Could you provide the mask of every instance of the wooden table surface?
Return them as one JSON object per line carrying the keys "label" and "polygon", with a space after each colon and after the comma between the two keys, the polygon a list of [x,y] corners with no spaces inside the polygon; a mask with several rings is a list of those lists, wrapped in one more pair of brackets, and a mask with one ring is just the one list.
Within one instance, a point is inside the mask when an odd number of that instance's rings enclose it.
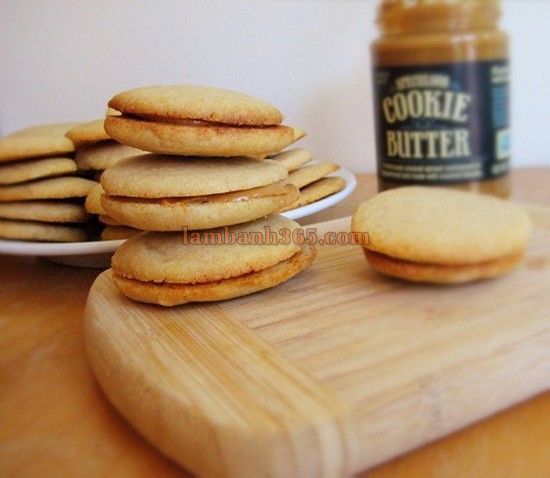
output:
{"label": "wooden table surface", "polygon": [[[60,266],[41,259],[6,256],[0,256],[0,477],[64,476],[87,477],[109,476],[124,477],[185,477],[190,475],[164,457],[139,436],[109,404],[96,384],[86,361],[82,335],[82,317],[88,289],[100,271]],[[362,478],[470,478],[505,477],[540,478],[550,476],[550,393],[545,393],[445,438],[362,474]],[[550,206],[550,168],[519,169],[513,173],[513,199]],[[347,200],[328,210],[307,218],[307,224],[350,215],[357,204],[375,193],[376,183],[374,175],[359,175],[357,189]]]}

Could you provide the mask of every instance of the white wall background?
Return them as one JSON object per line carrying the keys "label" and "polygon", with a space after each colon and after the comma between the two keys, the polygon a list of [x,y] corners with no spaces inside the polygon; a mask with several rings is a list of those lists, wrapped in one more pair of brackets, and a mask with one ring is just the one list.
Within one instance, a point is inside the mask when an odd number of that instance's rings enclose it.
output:
{"label": "white wall background", "polygon": [[[103,116],[108,99],[117,92],[139,86],[155,84],[203,84],[239,90],[268,100],[280,108],[286,116],[286,122],[306,128],[310,135],[299,144],[311,150],[317,159],[334,161],[355,171],[371,171],[375,169],[370,73],[369,43],[378,35],[374,22],[377,0],[50,0],[0,0],[0,133],[5,134],[37,123],[92,120]],[[550,93],[548,89],[550,36],[550,0],[503,0],[504,15],[501,23],[512,35],[512,108],[515,166],[550,165]]]}

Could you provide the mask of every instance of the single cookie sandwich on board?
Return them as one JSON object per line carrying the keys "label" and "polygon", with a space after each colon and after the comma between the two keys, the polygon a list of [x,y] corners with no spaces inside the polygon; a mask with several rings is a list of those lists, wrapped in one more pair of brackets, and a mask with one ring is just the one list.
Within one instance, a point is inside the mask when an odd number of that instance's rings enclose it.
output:
{"label": "single cookie sandwich on board", "polygon": [[372,268],[386,275],[417,282],[444,283],[461,283],[500,276],[512,271],[521,263],[530,236],[531,226],[530,219],[525,211],[513,203],[484,195],[441,188],[416,186],[399,188],[383,192],[358,206],[352,218],[351,231],[369,234],[370,244],[362,246],[365,255]]}
{"label": "single cookie sandwich on board", "polygon": [[102,205],[108,215],[121,224],[144,230],[161,231],[181,231],[183,227],[190,229],[206,229],[242,223],[275,213],[298,198],[299,190],[288,182],[288,173],[284,166],[274,161],[246,157],[216,158],[205,157],[201,158],[148,154],[124,159],[103,173],[101,183],[105,193],[101,198]]}
{"label": "single cookie sandwich on board", "polygon": [[219,88],[190,85],[144,87],[116,94],[107,105],[122,114],[107,116],[104,127],[109,136],[119,142],[145,151],[186,156],[253,156],[277,152],[294,142],[301,133],[290,126],[282,125],[283,116],[279,110],[263,100],[241,93]]}
{"label": "single cookie sandwich on board", "polygon": [[[241,225],[205,231],[195,231],[193,241],[186,242],[181,232],[164,233],[146,232],[129,239],[116,251],[112,261],[113,278],[116,285],[124,295],[137,301],[168,306],[173,306],[186,303],[224,300],[242,296],[276,286],[288,280],[309,266],[315,258],[316,253],[313,247],[282,240],[284,230],[291,231],[299,227],[297,223],[281,216],[274,215]],[[231,237],[239,237],[239,241],[228,240]],[[216,237],[220,238],[219,242],[214,242]]]}

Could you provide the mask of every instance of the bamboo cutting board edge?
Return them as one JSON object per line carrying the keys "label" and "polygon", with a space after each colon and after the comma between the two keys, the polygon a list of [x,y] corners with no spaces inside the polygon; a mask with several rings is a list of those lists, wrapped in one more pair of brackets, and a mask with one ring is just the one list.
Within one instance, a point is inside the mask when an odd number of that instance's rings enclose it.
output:
{"label": "bamboo cutting board edge", "polygon": [[[200,306],[181,326],[178,309],[160,311],[164,321],[147,323],[146,314],[158,312],[159,308],[134,304],[117,294],[105,272],[94,285],[87,308],[86,335],[90,360],[98,378],[111,401],[153,443],[167,454],[194,471],[209,476],[259,476],[267,469],[275,476],[342,476],[375,464],[456,429],[547,388],[547,371],[542,364],[548,363],[549,339],[546,325],[538,322],[526,334],[527,343],[510,341],[510,346],[486,365],[487,373],[505,369],[507,358],[529,356],[515,371],[522,371],[521,377],[504,373],[498,379],[507,392],[496,400],[491,398],[491,388],[481,387],[488,399],[472,403],[468,418],[445,417],[448,423],[438,423],[438,402],[445,401],[447,390],[433,374],[412,388],[405,386],[393,397],[387,396],[360,410],[302,367],[295,364],[243,323],[232,319],[219,305]],[[420,425],[431,420],[437,425],[405,440],[380,439],[384,432],[384,421],[372,421],[373,417],[388,415],[385,425],[400,426],[392,415],[399,417],[411,409],[434,415],[417,421]],[[177,370],[196,381],[183,387],[174,370],[144,366],[143,356],[152,353],[157,357],[167,353],[165,347],[170,348],[168,356],[183,365]],[[139,352],[130,358],[121,351],[120,338],[136,332],[136,316],[145,321],[136,338]],[[178,342],[173,341],[156,350],[143,346],[144,337],[158,345],[162,342],[163,330],[167,330],[192,347],[182,356]],[[550,213],[544,208],[530,208],[536,222],[546,229],[550,224]],[[318,230],[348,230],[348,218],[318,225]],[[474,378],[483,376],[481,363],[472,365],[480,369],[462,393],[480,388]],[[459,367],[448,371],[467,383],[470,375]],[[219,383],[215,379],[228,364],[232,367],[226,381]],[[254,404],[259,396],[274,396],[273,404]],[[198,357],[212,347],[216,353],[202,364]],[[173,424],[184,416],[185,430]],[[373,427],[358,426],[358,422],[370,420]],[[113,315],[106,318],[104,306],[112,308]],[[161,396],[172,387],[178,392]],[[152,373],[165,379],[151,380]],[[189,447],[182,452],[182,441]],[[239,384],[237,392],[231,380]],[[220,406],[229,417],[219,412]],[[414,416],[407,428],[415,423]],[[460,398],[468,403],[468,396]]]}

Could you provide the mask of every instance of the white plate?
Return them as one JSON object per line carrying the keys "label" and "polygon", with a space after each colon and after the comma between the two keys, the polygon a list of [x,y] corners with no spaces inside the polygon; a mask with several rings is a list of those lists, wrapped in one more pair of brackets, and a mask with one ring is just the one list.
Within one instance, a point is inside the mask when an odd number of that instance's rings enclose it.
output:
{"label": "white plate", "polygon": [[[82,267],[94,267],[101,268],[108,267],[112,253],[124,242],[123,240],[79,242],[73,243],[50,243],[4,240],[0,240],[0,254],[11,255],[37,256],[44,257],[58,263]],[[316,202],[281,214],[293,220],[302,218],[326,209],[340,202],[352,193],[356,186],[356,179],[352,172],[345,169],[341,169],[331,175],[341,177],[346,181],[346,187],[339,192]]]}
{"label": "white plate", "polygon": [[330,175],[343,178],[346,183],[346,187],[337,193],[308,205],[283,213],[281,214],[293,220],[296,220],[308,216],[326,209],[340,202],[352,193],[356,186],[356,179],[353,173],[345,169],[341,169]]}

